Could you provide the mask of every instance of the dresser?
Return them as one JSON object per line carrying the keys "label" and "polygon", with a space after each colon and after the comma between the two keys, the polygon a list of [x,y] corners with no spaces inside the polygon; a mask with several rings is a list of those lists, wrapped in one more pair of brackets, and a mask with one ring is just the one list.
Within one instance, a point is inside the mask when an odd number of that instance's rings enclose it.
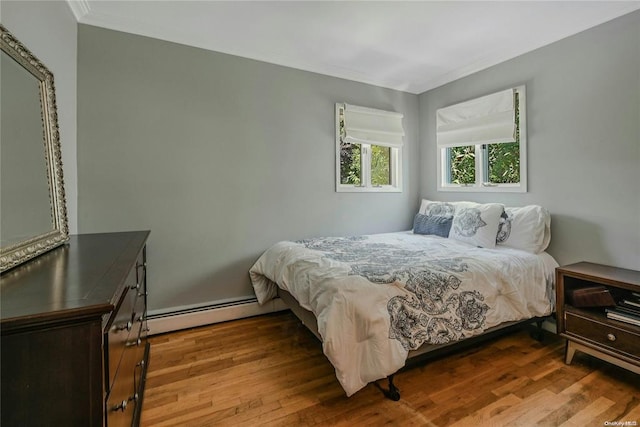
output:
{"label": "dresser", "polygon": [[640,374],[640,327],[629,322],[612,319],[607,316],[607,305],[588,304],[581,306],[572,302],[572,295],[582,290],[595,289],[605,289],[615,303],[640,294],[640,271],[619,268],[586,262],[581,262],[556,269],[556,305],[558,333],[567,340],[565,362],[570,364],[576,351],[586,353]]}
{"label": "dresser", "polygon": [[139,424],[150,348],[147,339],[147,279],[146,246],[149,231],[72,235],[68,243],[2,274],[0,280],[1,426],[130,426]]}

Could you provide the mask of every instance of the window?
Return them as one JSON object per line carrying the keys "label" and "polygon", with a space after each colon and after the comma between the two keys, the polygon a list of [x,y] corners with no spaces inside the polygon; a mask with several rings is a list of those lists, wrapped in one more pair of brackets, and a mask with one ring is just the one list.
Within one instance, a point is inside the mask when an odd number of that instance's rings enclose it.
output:
{"label": "window", "polygon": [[344,104],[336,104],[336,192],[402,192],[401,165],[403,140],[404,132],[402,126],[403,114]]}
{"label": "window", "polygon": [[526,133],[525,86],[520,86],[515,88],[440,109],[437,113],[438,191],[501,191],[526,192]]}

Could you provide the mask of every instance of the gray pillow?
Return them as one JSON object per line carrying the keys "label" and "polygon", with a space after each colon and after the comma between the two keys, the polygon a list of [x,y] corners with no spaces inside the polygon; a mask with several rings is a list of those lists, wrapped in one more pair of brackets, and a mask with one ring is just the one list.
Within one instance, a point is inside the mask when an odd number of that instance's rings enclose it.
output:
{"label": "gray pillow", "polygon": [[415,234],[432,235],[436,235],[442,237],[448,237],[452,224],[453,218],[448,216],[432,216],[419,213],[415,215],[413,231]]}

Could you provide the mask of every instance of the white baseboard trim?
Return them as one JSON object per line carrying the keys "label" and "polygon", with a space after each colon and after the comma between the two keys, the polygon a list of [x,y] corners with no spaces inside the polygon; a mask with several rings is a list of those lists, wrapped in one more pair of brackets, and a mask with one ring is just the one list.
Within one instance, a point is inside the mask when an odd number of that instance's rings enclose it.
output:
{"label": "white baseboard trim", "polygon": [[279,298],[277,298],[268,302],[261,306],[257,301],[251,301],[219,306],[206,307],[196,310],[167,313],[156,316],[151,315],[148,319],[149,335],[154,335],[186,329],[202,326],[264,314],[286,310],[287,308]]}

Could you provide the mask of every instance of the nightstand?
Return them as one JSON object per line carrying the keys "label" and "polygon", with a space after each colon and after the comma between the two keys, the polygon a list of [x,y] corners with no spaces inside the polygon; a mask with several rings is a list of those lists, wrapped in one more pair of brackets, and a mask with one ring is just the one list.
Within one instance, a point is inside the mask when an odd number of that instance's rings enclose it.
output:
{"label": "nightstand", "polygon": [[628,298],[635,298],[632,293],[640,294],[640,271],[619,268],[586,262],[556,268],[556,306],[558,334],[567,339],[565,358],[565,363],[570,364],[576,351],[580,351],[640,374],[640,327],[630,323],[607,318],[606,307],[576,307],[571,304],[571,295],[575,290],[602,286],[618,301]]}

